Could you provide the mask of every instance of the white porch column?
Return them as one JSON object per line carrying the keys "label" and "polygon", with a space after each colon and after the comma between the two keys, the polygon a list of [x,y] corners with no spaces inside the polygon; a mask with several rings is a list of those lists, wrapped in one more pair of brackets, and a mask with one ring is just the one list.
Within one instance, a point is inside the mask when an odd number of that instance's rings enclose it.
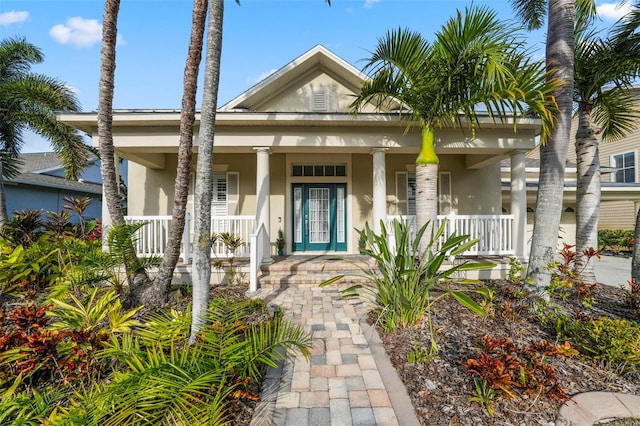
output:
{"label": "white porch column", "polygon": [[378,233],[381,231],[380,223],[381,219],[386,225],[387,214],[386,197],[386,171],[385,154],[386,148],[376,148],[372,150],[373,162],[373,196],[372,227],[374,231]]}
{"label": "white porch column", "polygon": [[527,207],[526,188],[525,161],[525,152],[517,152],[511,156],[511,212],[514,217],[514,227],[513,231],[515,255],[519,260],[524,260],[526,252]]}
{"label": "white porch column", "polygon": [[264,246],[263,250],[264,256],[263,262],[271,262],[270,231],[270,183],[269,160],[270,149],[267,147],[255,147],[257,164],[256,162],[256,225],[258,230],[263,225],[265,232]]}

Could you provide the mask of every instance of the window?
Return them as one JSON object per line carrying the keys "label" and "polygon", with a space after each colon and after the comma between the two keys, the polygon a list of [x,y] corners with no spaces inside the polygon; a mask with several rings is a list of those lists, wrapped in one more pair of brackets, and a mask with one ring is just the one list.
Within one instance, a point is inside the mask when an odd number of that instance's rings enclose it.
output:
{"label": "window", "polygon": [[327,165],[319,164],[312,165],[308,164],[292,164],[292,176],[308,176],[323,177],[330,176],[328,177],[337,176],[342,177],[346,176],[346,165],[342,164],[331,164]]}
{"label": "window", "polygon": [[238,188],[239,176],[237,172],[214,172],[213,179],[212,216],[238,215]]}
{"label": "window", "polygon": [[[396,172],[396,191],[398,214],[413,216],[416,214],[416,176],[415,172],[402,172]],[[438,182],[438,214],[443,215],[451,214],[451,172],[440,172]]]}
{"label": "window", "polygon": [[633,151],[612,156],[611,165],[616,169],[612,175],[612,181],[615,182],[632,183],[636,182],[635,152]]}
{"label": "window", "polygon": [[409,172],[407,176],[407,189],[408,211],[409,215],[415,216],[416,212],[415,203],[416,197],[415,199],[416,189],[416,178],[415,173]]}

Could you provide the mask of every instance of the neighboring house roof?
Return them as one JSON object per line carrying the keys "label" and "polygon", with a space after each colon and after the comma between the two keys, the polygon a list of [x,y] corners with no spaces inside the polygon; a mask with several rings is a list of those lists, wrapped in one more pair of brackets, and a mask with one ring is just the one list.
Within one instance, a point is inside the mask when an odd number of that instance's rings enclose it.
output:
{"label": "neighboring house roof", "polygon": [[[7,181],[12,183],[54,188],[96,194],[102,194],[102,185],[95,183],[85,182],[81,180],[77,181],[72,181],[54,174],[51,172],[63,170],[56,152],[43,152],[41,153],[32,153],[20,154],[19,158],[24,163],[21,169],[21,174],[15,178]],[[93,162],[97,161],[97,157],[92,156],[89,161]]]}

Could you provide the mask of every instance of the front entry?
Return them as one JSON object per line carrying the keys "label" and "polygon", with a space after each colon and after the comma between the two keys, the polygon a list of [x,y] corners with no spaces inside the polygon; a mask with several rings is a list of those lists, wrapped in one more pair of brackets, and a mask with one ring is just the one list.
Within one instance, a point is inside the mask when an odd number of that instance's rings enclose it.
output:
{"label": "front entry", "polygon": [[292,251],[347,251],[346,212],[346,184],[339,184],[332,183],[328,184],[292,184],[293,208],[293,234]]}

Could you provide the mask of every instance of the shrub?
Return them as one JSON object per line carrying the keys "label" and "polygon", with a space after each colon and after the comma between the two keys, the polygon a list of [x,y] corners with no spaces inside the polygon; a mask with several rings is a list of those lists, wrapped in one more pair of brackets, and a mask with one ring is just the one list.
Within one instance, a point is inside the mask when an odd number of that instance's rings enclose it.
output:
{"label": "shrub", "polygon": [[623,371],[639,370],[640,365],[640,327],[629,321],[621,319],[613,319],[606,317],[602,317],[595,319],[575,319],[567,317],[561,317],[557,319],[556,328],[561,337],[569,339],[580,352],[592,359],[606,363],[609,367]]}
{"label": "shrub", "polygon": [[[427,224],[419,230],[412,242],[410,227],[404,223],[396,220],[393,224],[394,230],[393,246],[389,242],[390,237],[385,226],[381,221],[381,234],[375,234],[366,223],[364,229],[357,231],[366,243],[363,252],[376,262],[377,270],[368,269],[358,264],[354,264],[362,273],[357,275],[365,278],[371,285],[356,284],[340,291],[344,298],[363,297],[372,301],[375,306],[374,310],[378,316],[378,324],[388,333],[397,328],[419,324],[426,317],[431,331],[433,352],[436,352],[433,330],[431,330],[430,309],[440,298],[452,296],[464,306],[481,315],[485,314],[480,306],[464,292],[457,290],[444,291],[439,297],[431,298],[431,292],[442,280],[447,278],[457,271],[493,267],[491,264],[464,261],[449,268],[441,269],[444,262],[448,258],[462,253],[478,242],[465,235],[461,236],[452,235],[438,247],[437,243],[444,233],[446,223],[444,222],[431,238],[427,250],[422,256],[419,252],[419,242],[426,229]],[[339,275],[321,284],[327,286],[345,277],[345,275]]]}
{"label": "shrub", "polygon": [[490,397],[500,393],[512,398],[517,398],[521,392],[533,394],[542,393],[551,399],[561,402],[568,400],[569,396],[563,387],[559,384],[554,367],[543,360],[547,356],[570,356],[578,353],[567,344],[563,345],[553,345],[544,340],[529,345],[517,346],[509,339],[484,336],[477,351],[477,357],[469,358],[464,365],[468,373],[473,376],[478,396],[471,400],[483,402],[490,411]]}
{"label": "shrub", "polygon": [[617,251],[622,250],[631,251],[634,243],[634,230],[612,229],[603,229],[598,231],[598,242],[600,250],[608,250],[606,249]]}

